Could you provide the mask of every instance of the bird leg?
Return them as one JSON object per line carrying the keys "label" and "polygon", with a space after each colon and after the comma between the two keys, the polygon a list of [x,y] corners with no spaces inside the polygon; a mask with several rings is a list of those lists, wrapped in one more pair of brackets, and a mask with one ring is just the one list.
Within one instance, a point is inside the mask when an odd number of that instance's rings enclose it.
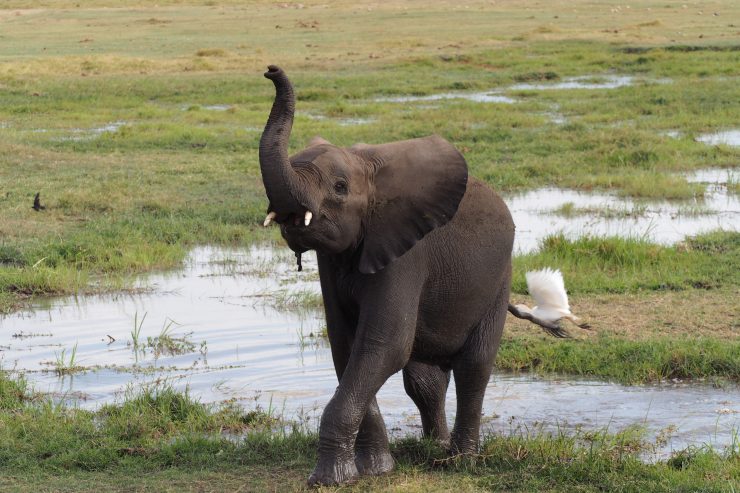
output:
{"label": "bird leg", "polygon": [[518,318],[528,320],[540,326],[549,334],[555,337],[562,338],[570,338],[570,334],[560,326],[559,322],[552,323],[541,319],[529,313],[524,311],[509,303],[508,307],[508,311]]}

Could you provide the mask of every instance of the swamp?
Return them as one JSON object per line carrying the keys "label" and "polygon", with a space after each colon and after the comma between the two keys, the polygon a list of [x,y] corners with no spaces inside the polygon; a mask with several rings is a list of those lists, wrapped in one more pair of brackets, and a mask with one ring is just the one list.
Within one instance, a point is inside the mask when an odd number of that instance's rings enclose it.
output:
{"label": "swamp", "polygon": [[[393,473],[325,491],[740,491],[740,5],[736,2],[492,1],[288,2],[209,0],[124,1],[8,0],[0,5],[0,491],[301,491],[316,459],[318,419],[336,386],[314,253],[304,255],[302,272],[275,227],[262,228],[267,203],[258,165],[258,144],[275,92],[262,73],[273,62],[284,68],[296,86],[297,110],[290,146],[296,152],[317,134],[338,145],[387,142],[439,134],[460,149],[472,175],[485,181],[505,199],[516,225],[512,303],[530,303],[524,273],[548,266],[562,270],[573,312],[590,324],[592,331],[566,326],[573,338],[555,340],[530,323],[509,317],[484,402],[479,456],[448,459],[438,444],[422,439],[419,415],[396,373],[377,394],[397,464]],[[454,385],[447,393],[447,417],[455,419]]]}

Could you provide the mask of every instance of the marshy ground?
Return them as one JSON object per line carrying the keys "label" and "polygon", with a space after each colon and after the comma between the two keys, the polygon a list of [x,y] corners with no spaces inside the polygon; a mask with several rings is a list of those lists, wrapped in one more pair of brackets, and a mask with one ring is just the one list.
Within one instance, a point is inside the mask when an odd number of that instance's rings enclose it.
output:
{"label": "marshy ground", "polygon": [[[740,409],[740,332],[737,300],[740,293],[740,162],[739,5],[729,1],[692,3],[650,2],[441,2],[186,2],[90,2],[9,0],[0,11],[0,306],[5,316],[0,322],[0,490],[280,490],[301,488],[314,459],[315,425],[294,409],[321,400],[333,390],[314,271],[296,274],[273,229],[261,229],[266,203],[257,164],[257,145],[272,99],[272,86],[261,75],[268,63],[281,64],[297,86],[298,110],[291,145],[297,151],[316,133],[338,145],[384,142],[439,133],[463,151],[472,173],[502,193],[514,212],[519,234],[512,299],[527,302],[524,271],[551,265],[563,269],[574,312],[591,323],[593,332],[573,330],[574,340],[554,341],[527,324],[509,321],[497,368],[525,373],[493,376],[490,398],[506,384],[517,392],[567,393],[557,382],[596,392],[664,396],[677,391],[677,402],[704,402],[707,419],[718,423],[706,438],[682,436],[687,421],[651,423],[654,414],[619,428],[562,415],[555,407],[520,414],[510,427],[496,425],[514,415],[503,399],[487,408],[490,428],[479,459],[464,463],[439,463],[440,450],[416,439],[392,386],[389,397],[399,470],[388,477],[360,482],[357,490],[512,490],[737,491],[740,478],[737,414]],[[583,391],[572,400],[612,407]],[[185,261],[194,279],[175,289]],[[314,396],[289,389],[320,382]],[[123,392],[130,381],[145,390]],[[32,209],[36,192],[45,210]]]}

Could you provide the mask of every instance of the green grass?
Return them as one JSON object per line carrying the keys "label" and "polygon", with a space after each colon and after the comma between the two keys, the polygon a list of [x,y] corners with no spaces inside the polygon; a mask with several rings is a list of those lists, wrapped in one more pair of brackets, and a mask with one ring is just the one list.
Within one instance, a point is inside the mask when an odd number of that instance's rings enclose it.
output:
{"label": "green grass", "polygon": [[740,233],[728,231],[716,231],[689,238],[676,246],[661,246],[641,238],[599,237],[586,237],[570,240],[561,235],[555,235],[545,238],[537,252],[515,257],[512,291],[516,293],[527,293],[525,272],[549,266],[560,269],[563,273],[569,293],[628,293],[644,291],[699,289],[714,289],[724,286],[740,286]]}
{"label": "green grass", "polygon": [[647,210],[647,206],[643,204],[634,205],[631,209],[625,206],[617,207],[608,205],[601,207],[579,207],[573,202],[566,202],[550,213],[567,218],[579,216],[590,216],[608,219],[619,218],[632,218],[644,216]]}
{"label": "green grass", "polygon": [[12,378],[4,371],[0,368],[0,409],[5,410],[12,410],[20,408],[24,406],[26,402],[33,399],[33,394],[26,379],[22,375]]}
{"label": "green grass", "polygon": [[[134,328],[131,333],[132,337],[132,346],[134,351],[144,353],[148,350],[151,352],[156,360],[162,355],[174,356],[195,351],[195,345],[187,334],[180,336],[173,335],[172,330],[174,326],[179,324],[171,319],[165,319],[158,335],[153,337],[149,335],[144,344],[139,338],[142,325],[146,316],[146,313],[138,324],[136,315],[134,321]],[[201,344],[201,352],[207,351],[205,343]]]}
{"label": "green grass", "polygon": [[182,445],[178,440],[207,440],[204,435],[224,432],[243,433],[253,430],[262,430],[276,422],[276,418],[261,410],[245,411],[230,400],[219,405],[206,405],[194,400],[186,393],[177,392],[167,385],[146,386],[142,389],[127,391],[120,403],[102,406],[98,411],[92,412],[56,404],[49,398],[39,398],[29,403],[31,395],[25,382],[13,380],[5,371],[0,376],[0,399],[4,425],[1,429],[0,468],[26,468],[37,463],[49,470],[71,469],[98,470],[125,463],[128,457],[144,457],[161,452],[159,465],[165,465]]}
{"label": "green grass", "polygon": [[[37,490],[76,491],[171,490],[225,491],[239,487],[259,491],[268,488],[282,491],[302,489],[316,459],[317,438],[314,432],[297,427],[275,426],[279,421],[261,410],[247,412],[230,402],[217,406],[204,405],[166,386],[128,393],[122,401],[91,412],[57,405],[43,398],[30,401],[25,384],[0,371],[0,487],[4,490]],[[703,446],[675,452],[669,460],[647,464],[639,459],[639,453],[650,453],[653,444],[635,428],[614,434],[603,431],[547,432],[537,429],[483,437],[479,456],[449,461],[437,444],[413,438],[394,441],[391,447],[398,469],[386,477],[362,479],[357,485],[341,488],[353,491],[443,491],[452,488],[463,491],[496,490],[519,491],[706,491],[731,492],[740,474],[740,442],[721,452]],[[224,432],[239,434],[240,440],[228,439]]]}
{"label": "green grass", "polygon": [[[29,50],[21,59],[3,56],[0,49],[0,84],[4,99],[0,112],[0,172],[4,187],[0,207],[0,311],[12,310],[28,297],[122,288],[132,272],[179,266],[188,248],[198,243],[241,244],[276,236],[258,228],[267,206],[257,164],[257,145],[274,92],[257,67],[222,65],[228,57],[192,55],[199,60],[215,60],[214,70],[141,71],[123,64],[120,71],[91,70],[85,75],[57,71],[56,64],[64,54],[39,56]],[[701,199],[704,186],[689,183],[677,173],[711,166],[737,167],[739,155],[735,148],[706,146],[692,139],[698,133],[734,125],[740,93],[731,71],[740,52],[732,50],[683,51],[657,46],[634,52],[608,43],[561,40],[554,43],[534,40],[500,47],[474,48],[448,57],[428,48],[382,63],[362,62],[332,72],[303,63],[285,65],[297,87],[298,111],[291,146],[296,151],[317,133],[342,146],[359,142],[383,142],[439,133],[463,150],[473,174],[505,193],[545,186],[608,190],[646,198]],[[636,85],[612,90],[508,91],[517,104],[483,104],[460,99],[415,103],[377,102],[379,96],[503,89],[517,81],[615,73],[636,76]],[[545,114],[555,108],[569,120],[566,125],[553,125]],[[30,74],[15,69],[31,60],[47,69]],[[34,193],[40,192],[45,211],[30,209]],[[88,64],[105,63],[106,53],[87,55]],[[665,137],[660,131],[681,128],[684,138]],[[370,124],[341,125],[345,118],[368,119]],[[228,105],[226,112],[205,109],[213,104]],[[672,83],[654,83],[668,77]]]}
{"label": "green grass", "polygon": [[664,381],[673,379],[690,380],[703,379],[730,380],[733,386],[740,382],[740,340],[701,337],[685,334],[671,338],[667,337],[633,340],[602,334],[593,339],[556,341],[535,336],[504,337],[496,359],[496,367],[503,370],[572,375],[629,384]]}

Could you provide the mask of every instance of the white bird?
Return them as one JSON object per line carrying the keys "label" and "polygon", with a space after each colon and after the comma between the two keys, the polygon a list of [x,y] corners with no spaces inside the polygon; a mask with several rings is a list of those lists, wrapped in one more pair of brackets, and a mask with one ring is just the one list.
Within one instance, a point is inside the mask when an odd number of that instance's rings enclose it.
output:
{"label": "white bird", "polygon": [[552,326],[557,326],[560,320],[567,319],[580,327],[585,329],[589,328],[588,324],[578,324],[579,318],[571,313],[562,275],[559,270],[547,268],[538,271],[531,271],[526,274],[526,279],[529,292],[536,302],[536,306],[532,308],[520,303],[514,307],[522,315],[528,315],[535,319],[542,321]]}

